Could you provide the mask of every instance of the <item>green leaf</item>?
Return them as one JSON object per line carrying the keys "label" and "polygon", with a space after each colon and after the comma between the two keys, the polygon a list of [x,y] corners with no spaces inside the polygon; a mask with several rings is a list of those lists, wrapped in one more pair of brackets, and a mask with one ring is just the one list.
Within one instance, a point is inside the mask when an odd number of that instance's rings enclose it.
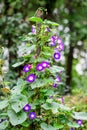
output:
{"label": "green leaf", "polygon": [[22,62],[18,62],[12,65],[12,67],[17,67],[25,63],[24,62],[23,60]]}
{"label": "green leaf", "polygon": [[17,83],[17,86],[15,86],[11,89],[11,93],[14,94],[20,94],[23,90],[26,83],[24,80],[20,79],[19,79]]}
{"label": "green leaf", "polygon": [[64,68],[62,67],[58,67],[60,66],[52,65],[54,66],[50,67],[50,71],[49,69],[50,73],[55,74],[60,72],[61,71],[59,70],[64,71]]}
{"label": "green leaf", "polygon": [[14,94],[16,95],[12,95],[11,100],[11,106],[12,108],[16,113],[22,110],[26,103],[27,105],[28,102],[27,97],[25,95],[19,94]]}
{"label": "green leaf", "polygon": [[7,107],[8,105],[8,100],[2,100],[4,101],[0,101],[0,110],[1,110]]}
{"label": "green leaf", "polygon": [[2,113],[1,112],[0,117],[3,116],[7,116],[7,113]]}
{"label": "green leaf", "polygon": [[53,101],[53,99],[47,99],[46,102],[48,103],[52,103]]}
{"label": "green leaf", "polygon": [[[8,126],[9,122],[6,120],[1,123],[0,124],[0,130],[6,130],[6,129]],[[4,117],[0,118],[1,119],[7,119],[5,117],[3,118]]]}
{"label": "green leaf", "polygon": [[74,112],[72,116],[73,118],[78,119],[87,120],[87,113],[85,112]]}
{"label": "green leaf", "polygon": [[70,127],[79,128],[81,126],[75,122],[70,122],[66,124]]}
{"label": "green leaf", "polygon": [[36,45],[26,46],[26,45],[22,47],[21,47],[19,51],[20,54],[25,56],[26,54],[30,54],[34,49],[35,51]]}
{"label": "green leaf", "polygon": [[29,122],[23,122],[21,125],[24,127],[29,127],[30,123],[29,125]]}
{"label": "green leaf", "polygon": [[40,106],[46,110],[50,110],[51,109],[51,105],[50,105],[46,103]]}
{"label": "green leaf", "polygon": [[27,119],[27,117],[26,113],[23,112],[15,113],[16,112],[11,109],[7,111],[11,124],[14,126],[21,124]]}
{"label": "green leaf", "polygon": [[36,79],[35,82],[34,81],[31,85],[32,90],[33,89],[45,86],[46,85],[51,82],[53,81],[50,79],[49,80],[45,79],[41,80],[43,79]]}
{"label": "green leaf", "polygon": [[51,20],[46,20],[42,23],[54,26],[59,26],[59,24],[55,22],[49,21]]}
{"label": "green leaf", "polygon": [[55,124],[54,123],[54,127],[57,129],[62,129],[64,126],[65,125]]}
{"label": "green leaf", "polygon": [[37,17],[33,17],[29,18],[29,21],[33,22],[42,23],[43,21],[41,18]]}
{"label": "green leaf", "polygon": [[45,123],[42,123],[40,124],[42,129],[45,130],[58,130],[52,126]]}
{"label": "green leaf", "polygon": [[54,90],[48,89],[50,90],[47,90],[46,94],[47,96],[54,95]]}

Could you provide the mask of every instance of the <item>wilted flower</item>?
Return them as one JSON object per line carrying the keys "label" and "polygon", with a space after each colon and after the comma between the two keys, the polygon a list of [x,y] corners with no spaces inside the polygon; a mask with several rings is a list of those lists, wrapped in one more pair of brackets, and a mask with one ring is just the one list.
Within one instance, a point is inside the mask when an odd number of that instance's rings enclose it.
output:
{"label": "wilted flower", "polygon": [[48,97],[51,99],[54,97],[51,95]]}
{"label": "wilted flower", "polygon": [[29,74],[31,75],[28,75],[27,80],[29,83],[30,81],[30,83],[35,81],[36,77],[36,75],[34,74]]}
{"label": "wilted flower", "polygon": [[54,82],[53,87],[56,88],[57,86],[56,82],[55,84]]}
{"label": "wilted flower", "polygon": [[47,32],[50,32],[50,28],[48,26],[46,29]]}
{"label": "wilted flower", "polygon": [[33,24],[32,26],[32,33],[35,34],[36,34],[36,28]]}
{"label": "wilted flower", "polygon": [[56,76],[56,81],[61,82],[61,78],[58,76]]}
{"label": "wilted flower", "polygon": [[36,117],[36,113],[34,112],[30,112],[29,117],[31,119],[35,119]]}
{"label": "wilted flower", "polygon": [[62,96],[61,99],[62,104],[64,104],[64,96]]}
{"label": "wilted flower", "polygon": [[24,111],[27,112],[31,110],[31,106],[28,104],[26,104],[23,108]]}
{"label": "wilted flower", "polygon": [[55,36],[53,36],[50,38],[50,42],[49,45],[51,46],[55,46],[56,45],[56,41]]}
{"label": "wilted flower", "polygon": [[33,65],[28,65],[28,64],[24,66],[23,71],[25,72],[29,72],[32,66]]}
{"label": "wilted flower", "polygon": [[58,51],[64,51],[64,45],[65,44],[61,43],[57,46]]}

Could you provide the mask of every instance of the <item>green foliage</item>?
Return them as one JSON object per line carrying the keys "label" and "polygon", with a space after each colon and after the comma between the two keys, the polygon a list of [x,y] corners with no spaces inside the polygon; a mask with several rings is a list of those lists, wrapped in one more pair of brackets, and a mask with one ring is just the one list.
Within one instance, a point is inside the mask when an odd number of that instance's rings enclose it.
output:
{"label": "green foliage", "polygon": [[[5,118],[9,119],[9,120],[1,122],[0,126],[1,126],[2,129],[6,129],[6,126],[8,129],[8,124],[11,124],[13,127],[16,126],[22,127],[20,126],[28,127],[31,129],[32,126],[36,128],[34,129],[37,130],[41,128],[44,130],[54,130],[61,129],[67,126],[77,128],[81,127],[72,119],[78,119],[87,120],[87,113],[80,113],[74,112],[74,110],[73,109],[66,106],[64,104],[57,100],[58,98],[62,99],[60,95],[58,95],[57,88],[53,88],[53,83],[57,82],[59,88],[63,82],[59,83],[58,83],[55,78],[58,74],[59,75],[61,76],[60,71],[64,71],[65,70],[61,67],[56,65],[53,55],[55,47],[49,46],[50,39],[53,34],[53,29],[50,29],[50,31],[46,31],[47,28],[54,26],[58,26],[58,24],[54,22],[52,22],[48,20],[42,20],[41,18],[35,17],[31,17],[29,20],[36,23],[36,35],[31,32],[24,36],[20,38],[20,45],[22,41],[23,42],[25,43],[23,47],[21,47],[20,52],[22,54],[19,59],[19,62],[17,62],[12,66],[14,67],[18,67],[21,65],[31,65],[30,71],[26,73],[26,72],[23,71],[21,78],[18,80],[17,85],[10,89],[9,90],[10,94],[6,93],[3,100],[1,98],[0,106],[1,106],[0,110],[1,109],[3,113],[0,118],[2,118],[2,115],[6,117]],[[41,61],[45,61],[49,62],[50,60],[50,66],[46,68],[41,72],[36,70],[36,67],[38,63],[43,62]],[[26,82],[27,75],[32,74],[32,73],[36,75],[36,77],[35,81],[31,82]],[[32,120],[31,121],[27,115],[32,111],[36,112],[36,119]],[[26,114],[24,110],[23,109],[26,104],[30,104],[31,108],[31,110]],[[52,95],[54,95],[53,96],[52,100],[48,97]],[[4,112],[7,112],[5,116]],[[27,121],[27,120],[29,120],[29,125]]]}
{"label": "green foliage", "polygon": [[55,130],[57,129],[52,126],[45,123],[41,123],[41,128],[44,130]]}
{"label": "green foliage", "polygon": [[12,125],[15,126],[23,123],[27,118],[27,117],[26,113],[25,113],[21,111],[17,113],[14,113],[16,112],[11,109],[10,108],[7,112],[8,114],[8,116]]}

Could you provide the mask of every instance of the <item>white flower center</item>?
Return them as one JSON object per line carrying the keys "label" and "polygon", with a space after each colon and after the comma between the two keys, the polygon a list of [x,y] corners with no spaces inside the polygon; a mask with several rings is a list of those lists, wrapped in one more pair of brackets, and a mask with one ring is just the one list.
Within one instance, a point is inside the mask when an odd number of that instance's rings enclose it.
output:
{"label": "white flower center", "polygon": [[61,39],[58,39],[58,43],[61,43]]}
{"label": "white flower center", "polygon": [[27,110],[30,108],[27,106],[24,108]]}
{"label": "white flower center", "polygon": [[30,75],[29,80],[31,80],[32,82],[33,78],[32,75],[31,77]]}
{"label": "white flower center", "polygon": [[28,69],[30,68],[26,67],[26,71],[30,70]]}
{"label": "white flower center", "polygon": [[34,114],[32,114],[31,116],[33,119],[34,115]]}
{"label": "white flower center", "polygon": [[39,66],[38,69],[41,70],[42,68],[42,66]]}
{"label": "white flower center", "polygon": [[46,67],[48,65],[45,63],[43,63],[43,67]]}
{"label": "white flower center", "polygon": [[54,56],[57,58],[59,58],[59,55],[57,54]]}

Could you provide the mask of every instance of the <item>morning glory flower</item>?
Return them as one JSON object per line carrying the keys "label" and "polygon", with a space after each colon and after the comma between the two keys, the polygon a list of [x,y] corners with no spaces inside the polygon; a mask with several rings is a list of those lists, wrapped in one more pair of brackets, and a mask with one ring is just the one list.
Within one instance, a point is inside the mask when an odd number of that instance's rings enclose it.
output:
{"label": "morning glory flower", "polygon": [[62,96],[61,99],[62,104],[64,104],[64,96]]}
{"label": "morning glory flower", "polygon": [[37,71],[41,71],[45,68],[42,66],[42,63],[38,63],[40,64],[37,64],[36,69]]}
{"label": "morning glory flower", "polygon": [[28,104],[26,104],[23,108],[24,111],[27,112],[31,110],[31,106]]}
{"label": "morning glory flower", "polygon": [[50,32],[50,28],[48,26],[46,29],[47,32]]}
{"label": "morning glory flower", "polygon": [[52,36],[50,39],[51,42],[55,42],[56,38],[55,40],[55,36]]}
{"label": "morning glory flower", "polygon": [[32,26],[32,30],[31,30],[33,34],[36,34],[36,28],[33,24]]}
{"label": "morning glory flower", "polygon": [[27,81],[31,83],[35,81],[36,77],[36,75],[34,74],[30,74],[29,76],[28,74]]}
{"label": "morning glory flower", "polygon": [[45,61],[44,61],[41,63],[44,68],[49,68],[50,67],[49,62]]}
{"label": "morning glory flower", "polygon": [[57,88],[57,84],[55,82],[53,85],[54,88]]}
{"label": "morning glory flower", "polygon": [[54,42],[50,42],[49,45],[51,46],[55,46],[57,44]]}
{"label": "morning glory flower", "polygon": [[51,95],[48,97],[51,99],[54,97]]}
{"label": "morning glory flower", "polygon": [[83,121],[79,119],[78,121],[77,119],[77,123],[81,126],[83,123]]}
{"label": "morning glory flower", "polygon": [[57,46],[58,51],[64,51],[64,45],[65,44],[61,43]]}
{"label": "morning glory flower", "polygon": [[54,54],[54,58],[55,60],[59,60],[61,57],[60,53],[59,52],[55,52]]}
{"label": "morning glory flower", "polygon": [[63,43],[62,39],[59,37],[57,39],[58,44],[59,44]]}
{"label": "morning glory flower", "polygon": [[53,36],[50,38],[50,42],[49,45],[51,46],[55,46],[56,45],[56,41],[55,36]]}
{"label": "morning glory flower", "polygon": [[34,112],[30,112],[29,117],[31,119],[35,119],[36,117],[36,113]]}
{"label": "morning glory flower", "polygon": [[56,76],[56,81],[61,82],[61,78],[58,76]]}
{"label": "morning glory flower", "polygon": [[69,129],[72,130],[76,130],[73,128]]}
{"label": "morning glory flower", "polygon": [[32,66],[33,65],[28,65],[28,64],[24,66],[23,71],[25,72],[29,72]]}

